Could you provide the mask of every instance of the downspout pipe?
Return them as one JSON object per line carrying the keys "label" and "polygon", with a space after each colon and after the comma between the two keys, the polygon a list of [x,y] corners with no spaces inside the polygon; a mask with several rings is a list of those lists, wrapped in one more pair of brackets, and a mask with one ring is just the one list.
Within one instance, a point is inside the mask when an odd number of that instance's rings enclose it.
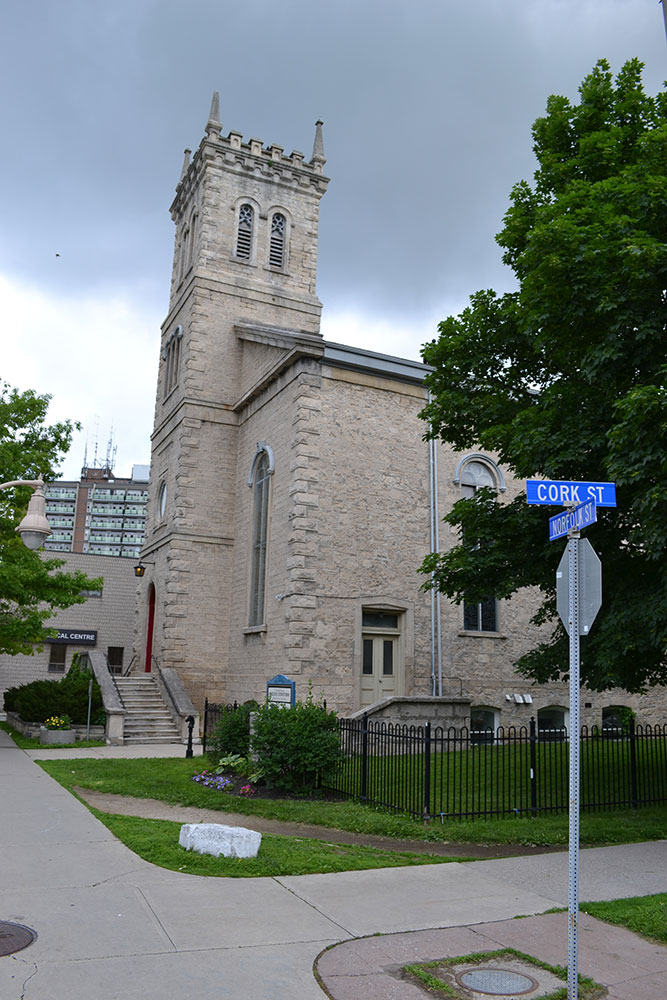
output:
{"label": "downspout pipe", "polygon": [[[437,692],[436,677],[436,595],[433,586],[430,591],[431,609],[431,640],[430,644],[431,660],[431,695],[435,696]],[[434,510],[433,467],[434,463],[433,440],[429,439],[429,536],[430,551],[434,552]],[[433,583],[433,573],[431,573],[431,583]]]}
{"label": "downspout pipe", "polygon": [[[432,692],[434,696],[442,697],[442,645],[441,622],[441,592],[432,586],[431,593],[431,664]],[[429,441],[430,514],[430,534],[431,552],[439,552],[439,519],[438,486],[437,441],[432,437]],[[428,393],[428,404],[433,400],[430,389]],[[433,584],[434,580],[433,572],[430,577]]]}

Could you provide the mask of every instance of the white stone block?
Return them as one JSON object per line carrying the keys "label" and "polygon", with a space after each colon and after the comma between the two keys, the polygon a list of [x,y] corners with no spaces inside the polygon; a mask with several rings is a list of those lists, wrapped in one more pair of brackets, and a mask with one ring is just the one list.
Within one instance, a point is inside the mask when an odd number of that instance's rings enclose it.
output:
{"label": "white stone block", "polygon": [[256,857],[261,843],[261,834],[257,832],[246,828],[207,823],[205,824],[184,824],[181,828],[179,838],[179,844],[187,850],[193,850],[201,854],[209,854],[215,857],[249,858]]}

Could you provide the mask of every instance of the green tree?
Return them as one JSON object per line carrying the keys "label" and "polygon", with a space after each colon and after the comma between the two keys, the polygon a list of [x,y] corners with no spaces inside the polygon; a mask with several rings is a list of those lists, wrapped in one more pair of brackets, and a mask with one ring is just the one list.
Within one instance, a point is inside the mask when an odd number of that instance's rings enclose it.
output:
{"label": "green tree", "polygon": [[[101,581],[89,579],[83,572],[66,573],[59,569],[63,564],[62,560],[40,558],[39,554],[26,548],[15,529],[26,511],[32,490],[27,487],[0,491],[0,653],[31,653],[35,644],[40,644],[49,634],[46,622],[58,610],[86,600],[81,595],[82,590],[99,588]],[[45,420],[50,397],[29,390],[22,393],[3,383],[0,389],[0,483],[21,479],[54,478],[54,471],[69,447],[74,426],[70,421],[46,425]]]}
{"label": "green tree", "polygon": [[[498,241],[518,281],[518,290],[500,296],[491,290],[476,292],[461,315],[441,322],[438,340],[424,347],[424,359],[436,369],[427,379],[434,398],[421,414],[430,424],[430,434],[462,450],[478,447],[493,452],[516,477],[617,482],[617,509],[600,508],[597,524],[587,532],[603,563],[603,606],[592,633],[582,642],[582,678],[591,689],[602,690],[617,685],[634,692],[667,680],[667,199],[667,92],[648,97],[641,86],[642,63],[631,59],[614,79],[604,59],[582,83],[578,104],[559,96],[549,97],[546,115],[535,122],[533,134],[538,166],[532,186],[523,181],[516,184]],[[511,504],[498,504],[491,490],[483,490],[473,499],[461,500],[444,520],[461,529],[462,542],[446,553],[430,555],[422,566],[444,593],[456,600],[478,600],[492,592],[504,599],[523,587],[538,587],[543,601],[533,620],[556,625],[551,635],[517,663],[520,670],[539,681],[567,677],[567,637],[555,614],[555,571],[563,546],[548,542],[545,508],[527,506],[524,494]]]}

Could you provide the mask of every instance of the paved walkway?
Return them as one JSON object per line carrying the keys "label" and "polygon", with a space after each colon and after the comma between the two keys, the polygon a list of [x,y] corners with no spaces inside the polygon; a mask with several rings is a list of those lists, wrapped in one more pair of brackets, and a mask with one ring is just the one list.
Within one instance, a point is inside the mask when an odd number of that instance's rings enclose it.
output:
{"label": "paved walkway", "polygon": [[[389,1000],[427,996],[396,973],[403,961],[424,961],[507,944],[547,961],[565,964],[568,936],[563,915],[531,916],[565,903],[567,892],[567,856],[562,853],[459,864],[253,880],[203,878],[156,868],[131,853],[78,802],[0,732],[0,851],[0,919],[28,925],[37,931],[38,939],[25,950],[0,958],[0,997],[4,1000],[155,1000],[319,1000],[327,994],[335,1000]],[[667,994],[667,949],[648,944],[628,932],[582,917],[580,969],[609,986],[612,1000],[654,1000]],[[582,851],[581,898],[602,899],[667,891],[666,844],[662,842]],[[127,756],[110,748],[104,756]]]}

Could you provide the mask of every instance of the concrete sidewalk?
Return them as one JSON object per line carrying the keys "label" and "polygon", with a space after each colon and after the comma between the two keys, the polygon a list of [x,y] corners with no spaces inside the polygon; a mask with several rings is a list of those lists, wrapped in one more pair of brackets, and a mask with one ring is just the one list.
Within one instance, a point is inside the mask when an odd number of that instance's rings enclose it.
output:
{"label": "concrete sidewalk", "polygon": [[[461,953],[459,940],[516,940],[513,946],[548,961],[554,952],[562,963],[568,940],[561,914],[513,921],[514,916],[536,914],[565,902],[567,895],[567,858],[563,854],[437,866],[254,880],[201,878],[157,868],[135,856],[78,802],[0,732],[0,846],[2,850],[0,919],[28,925],[38,933],[37,941],[22,951],[0,958],[0,997],[5,1000],[176,1000],[191,996],[209,1000],[320,1000],[324,993],[313,973],[315,962],[328,993],[336,1000],[383,1000],[424,995],[386,971],[407,953],[435,958]],[[579,969],[613,986],[615,1000],[649,1000],[667,994],[667,949],[647,945],[629,933],[593,923],[601,945],[588,953],[583,933]],[[581,899],[593,899],[667,891],[664,842],[582,852]],[[392,936],[343,943],[377,933]],[[117,751],[136,748],[109,748],[105,756],[123,756]]]}
{"label": "concrete sidewalk", "polygon": [[[148,744],[117,746],[105,746],[77,748],[78,747],[38,749],[32,749],[24,751],[32,760],[43,759],[77,759],[82,758],[101,759],[112,758],[121,759],[144,758],[185,758],[186,748],[184,744],[175,743],[171,744]],[[202,756],[202,744],[193,745],[193,757]],[[0,737],[4,733],[0,729]]]}

